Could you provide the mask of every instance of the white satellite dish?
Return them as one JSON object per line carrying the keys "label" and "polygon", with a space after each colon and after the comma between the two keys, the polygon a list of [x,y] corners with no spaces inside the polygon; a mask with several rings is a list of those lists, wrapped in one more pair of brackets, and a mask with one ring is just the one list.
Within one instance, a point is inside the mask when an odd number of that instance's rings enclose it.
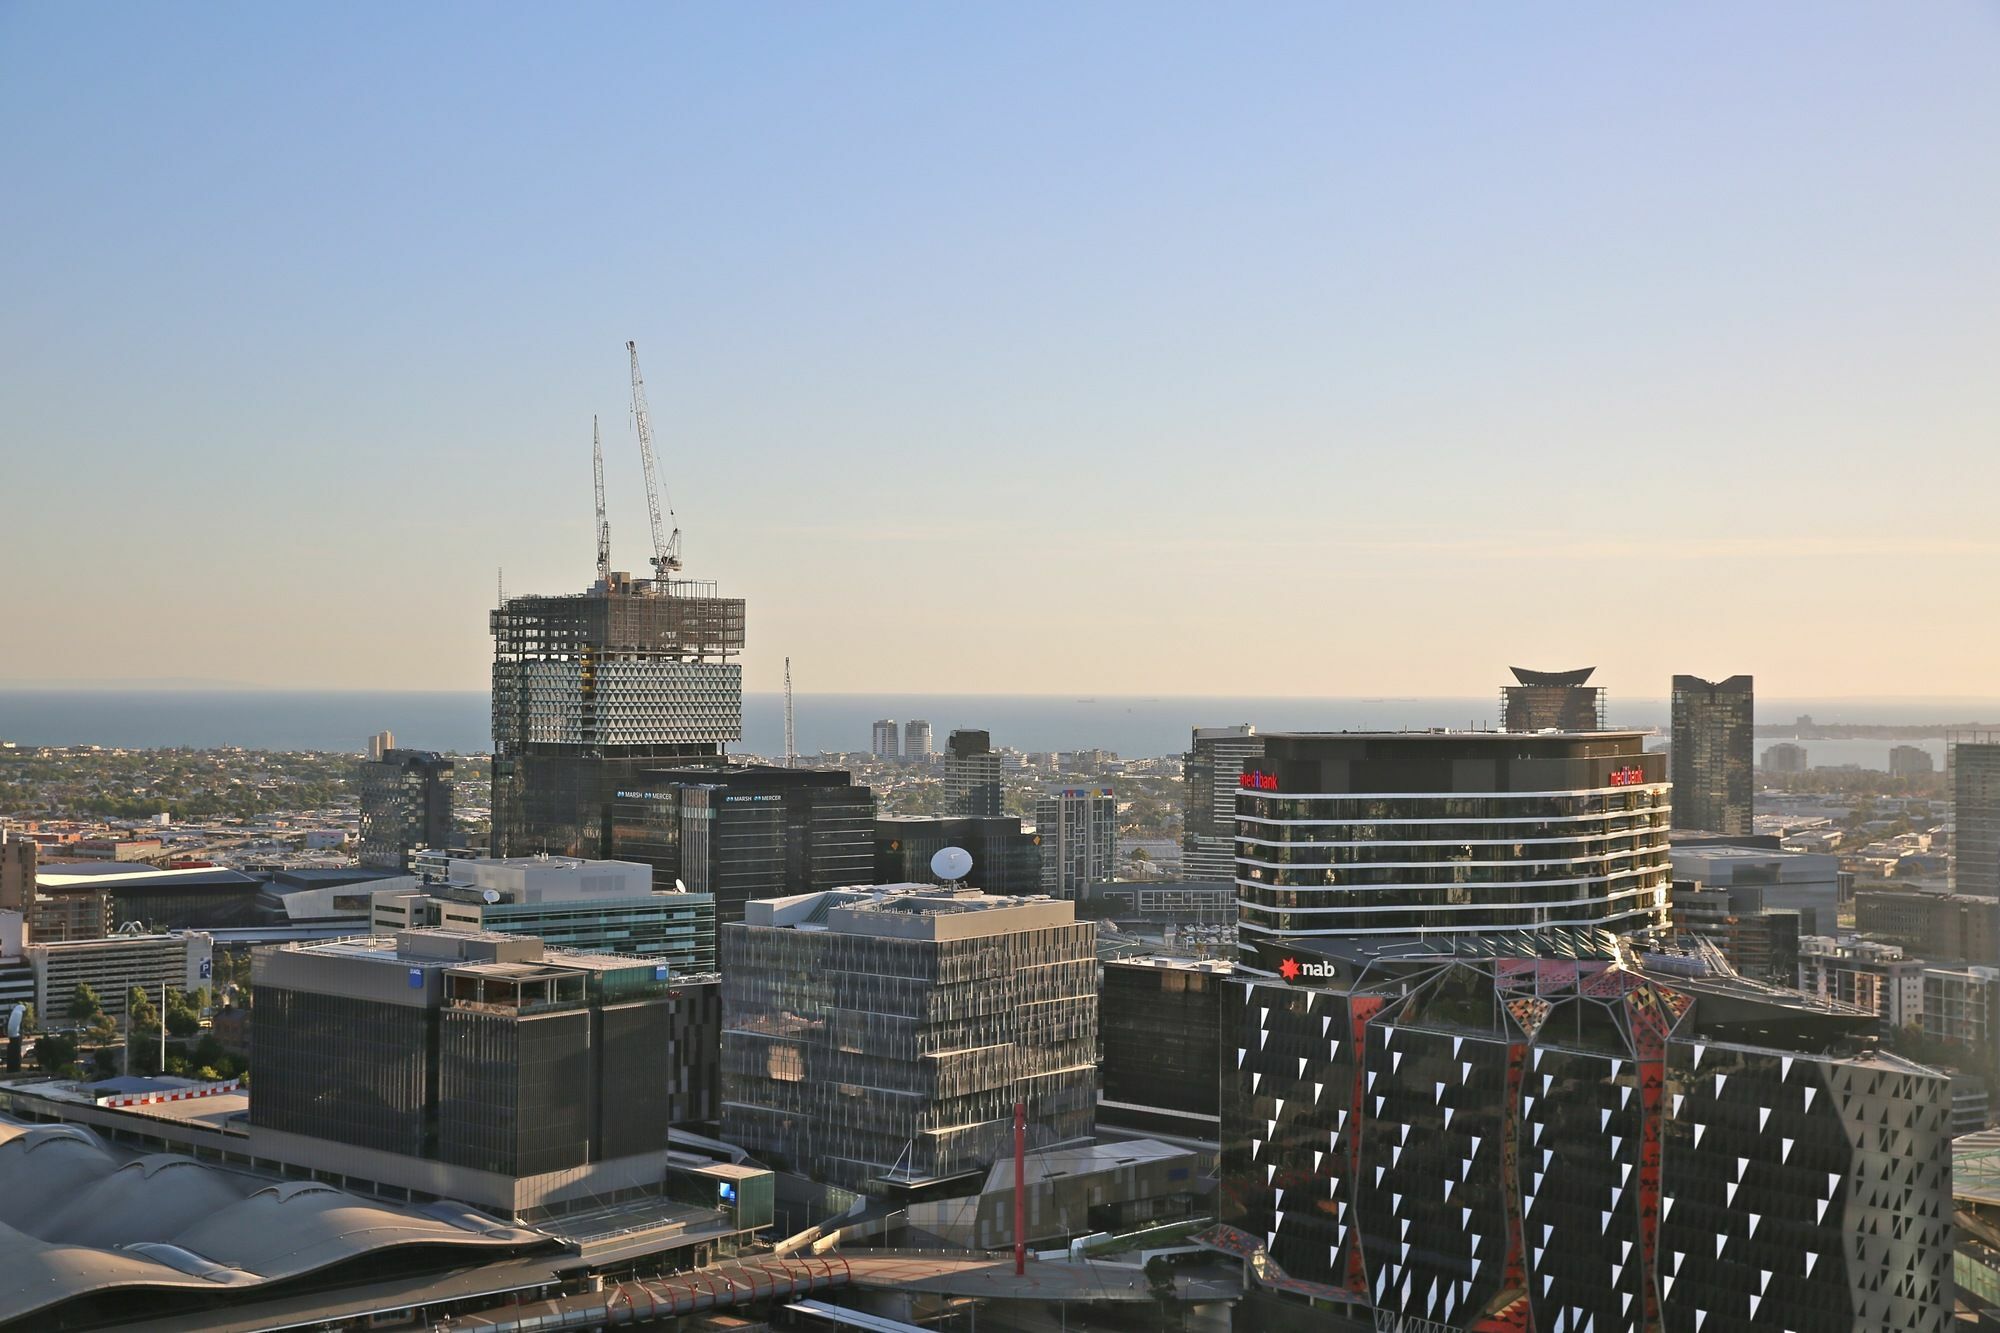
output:
{"label": "white satellite dish", "polygon": [[939,850],[931,859],[930,866],[934,874],[944,881],[951,882],[961,879],[970,871],[973,862],[971,854],[961,847],[949,846]]}
{"label": "white satellite dish", "polygon": [[682,878],[676,878],[674,882],[676,892],[684,894],[688,892],[687,886]]}
{"label": "white satellite dish", "polygon": [[487,888],[482,893],[482,898],[485,903],[490,904],[494,904],[499,902],[501,897],[500,893],[495,889]]}

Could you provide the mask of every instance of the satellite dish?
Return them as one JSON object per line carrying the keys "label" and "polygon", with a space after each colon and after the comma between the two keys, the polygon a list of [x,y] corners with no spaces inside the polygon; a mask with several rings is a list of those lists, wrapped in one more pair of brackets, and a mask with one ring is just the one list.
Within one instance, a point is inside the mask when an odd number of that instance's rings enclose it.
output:
{"label": "satellite dish", "polygon": [[949,845],[935,853],[930,862],[931,869],[940,879],[949,882],[961,880],[972,868],[972,857],[965,849]]}
{"label": "satellite dish", "polygon": [[688,892],[687,886],[682,878],[676,878],[674,882],[676,892],[684,894]]}
{"label": "satellite dish", "polygon": [[499,902],[501,897],[500,893],[494,889],[488,888],[483,891],[481,896],[484,902],[488,904],[494,904]]}

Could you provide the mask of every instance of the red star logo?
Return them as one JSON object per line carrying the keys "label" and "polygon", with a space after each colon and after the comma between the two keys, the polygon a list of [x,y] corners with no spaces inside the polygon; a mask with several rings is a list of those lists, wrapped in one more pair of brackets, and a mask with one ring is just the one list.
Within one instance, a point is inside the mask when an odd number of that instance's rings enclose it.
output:
{"label": "red star logo", "polygon": [[1282,961],[1279,969],[1282,978],[1288,981],[1294,980],[1298,977],[1300,970],[1299,966],[1295,959],[1288,957]]}

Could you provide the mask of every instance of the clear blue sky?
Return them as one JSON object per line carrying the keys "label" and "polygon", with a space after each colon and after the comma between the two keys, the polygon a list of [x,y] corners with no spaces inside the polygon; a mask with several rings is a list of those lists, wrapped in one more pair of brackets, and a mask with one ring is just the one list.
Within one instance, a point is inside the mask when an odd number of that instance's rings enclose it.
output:
{"label": "clear blue sky", "polygon": [[1668,673],[1754,671],[1768,694],[1992,694],[2000,675],[2000,7],[1822,2],[1684,5],[89,5],[0,3],[0,679],[191,677],[347,687],[478,688],[496,565],[512,590],[579,590],[590,576],[589,418],[604,416],[618,566],[643,570],[646,535],[621,344],[638,338],[692,573],[751,599],[750,685],[771,688],[788,652],[803,688],[1246,694],[1478,694],[1508,665],[1594,664],[1621,695],[1663,695]]}

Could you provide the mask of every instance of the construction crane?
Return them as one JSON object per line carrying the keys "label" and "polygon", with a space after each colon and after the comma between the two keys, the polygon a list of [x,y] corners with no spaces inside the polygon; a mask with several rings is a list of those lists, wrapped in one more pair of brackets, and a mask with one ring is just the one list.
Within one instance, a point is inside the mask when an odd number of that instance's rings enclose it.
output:
{"label": "construction crane", "polygon": [[796,767],[796,756],[793,701],[793,690],[789,656],[784,659],[784,733],[785,767]]}
{"label": "construction crane", "polygon": [[[656,590],[665,593],[672,572],[681,569],[680,532],[676,522],[670,537],[666,535],[647,403],[635,342],[628,340],[635,426],[639,438],[653,541]],[[666,512],[672,518],[673,512],[669,502]]]}
{"label": "construction crane", "polygon": [[593,459],[596,530],[596,564],[598,581],[608,587],[610,567],[610,536],[606,503],[603,464],[598,418],[593,414]]}

